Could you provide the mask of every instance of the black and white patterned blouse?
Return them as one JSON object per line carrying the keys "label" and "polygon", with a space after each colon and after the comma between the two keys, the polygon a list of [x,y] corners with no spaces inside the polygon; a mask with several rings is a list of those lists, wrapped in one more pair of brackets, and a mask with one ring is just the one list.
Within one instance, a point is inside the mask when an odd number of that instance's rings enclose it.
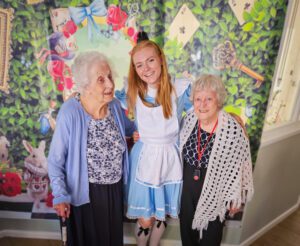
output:
{"label": "black and white patterned blouse", "polygon": [[[210,156],[214,142],[215,138],[215,132],[212,136],[209,142],[206,146],[206,148],[202,156],[200,162],[198,159],[197,145],[198,141],[198,121],[193,129],[193,130],[188,139],[183,147],[183,158],[185,162],[193,166],[200,168],[200,167],[205,168],[207,168]],[[207,141],[209,137],[210,133],[205,131],[201,128],[200,130],[201,136],[201,148],[202,150]]]}
{"label": "black and white patterned blouse", "polygon": [[122,166],[123,152],[125,151],[125,147],[124,142],[118,128],[112,115],[111,113],[103,119],[96,120],[91,118],[88,129],[87,148],[88,178],[90,183],[105,184],[110,184],[118,182],[121,178],[122,174]]}
{"label": "black and white patterned blouse", "polygon": [[[101,119],[91,119],[89,123],[88,129],[87,142],[87,151],[86,149],[87,156],[88,174],[88,178],[90,183],[104,184],[112,184],[117,182],[121,179],[122,175],[122,166],[123,154],[125,150],[125,144],[120,133],[117,125],[112,114],[108,112],[108,114],[105,118]],[[78,94],[74,97],[80,102],[80,95]]]}

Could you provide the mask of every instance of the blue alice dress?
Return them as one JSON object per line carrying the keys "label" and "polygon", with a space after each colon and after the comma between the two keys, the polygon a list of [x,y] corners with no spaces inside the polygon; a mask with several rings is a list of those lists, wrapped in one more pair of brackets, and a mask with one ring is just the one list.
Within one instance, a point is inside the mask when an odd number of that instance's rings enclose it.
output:
{"label": "blue alice dress", "polygon": [[[174,218],[178,218],[180,206],[180,198],[182,186],[182,167],[178,145],[179,127],[183,112],[192,110],[192,105],[189,99],[191,87],[190,79],[176,79],[173,83],[175,91],[172,95],[172,116],[168,119],[164,119],[162,106],[154,104],[157,90],[149,87],[147,93],[145,100],[156,106],[152,107],[145,106],[139,97],[137,96],[135,112],[135,122],[140,138],[134,145],[130,154],[130,167],[127,187],[127,211],[126,216],[131,219],[142,218],[147,219],[154,217],[159,220],[165,220],[167,215]],[[123,107],[127,110],[126,95],[125,88],[121,91],[116,91],[116,97],[120,100]]]}

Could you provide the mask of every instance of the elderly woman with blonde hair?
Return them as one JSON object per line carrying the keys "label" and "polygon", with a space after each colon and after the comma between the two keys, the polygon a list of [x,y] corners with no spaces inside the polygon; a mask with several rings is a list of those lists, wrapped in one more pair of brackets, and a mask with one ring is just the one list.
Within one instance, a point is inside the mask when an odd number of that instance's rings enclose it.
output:
{"label": "elderly woman with blonde hair", "polygon": [[223,225],[227,211],[233,212],[252,197],[253,193],[252,166],[249,143],[248,139],[242,127],[233,116],[227,113],[222,109],[226,96],[225,86],[219,77],[214,75],[203,75],[192,85],[191,99],[195,110],[185,116],[180,135],[180,148],[182,155],[184,168],[183,175],[183,188],[181,200],[180,221],[180,227],[182,242],[183,246],[201,245],[202,246],[215,246],[220,245],[222,238]]}
{"label": "elderly woman with blonde hair", "polygon": [[52,140],[48,157],[49,175],[54,198],[53,203],[59,217],[67,219],[68,245],[79,245],[112,246],[123,245],[123,180],[127,178],[128,172],[128,153],[125,136],[131,136],[135,128],[133,122],[128,120],[118,101],[114,97],[114,82],[111,68],[107,59],[103,54],[94,51],[79,54],[76,58],[72,67],[75,82],[79,93],[67,100],[62,106],[58,114],[56,127]]}

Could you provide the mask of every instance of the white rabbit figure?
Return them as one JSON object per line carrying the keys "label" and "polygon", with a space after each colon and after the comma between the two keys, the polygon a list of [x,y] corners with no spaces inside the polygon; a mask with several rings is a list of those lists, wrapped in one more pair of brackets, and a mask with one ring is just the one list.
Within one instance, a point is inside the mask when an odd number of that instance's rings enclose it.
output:
{"label": "white rabbit figure", "polygon": [[45,141],[41,141],[38,148],[34,148],[25,140],[23,140],[23,144],[25,148],[29,153],[30,155],[25,158],[24,164],[26,169],[24,173],[24,180],[27,185],[27,193],[33,200],[34,204],[39,210],[40,205],[40,201],[46,198],[48,193],[49,181],[48,175],[47,160],[44,152],[45,150]]}
{"label": "white rabbit figure", "polygon": [[8,163],[8,148],[10,145],[10,143],[5,136],[1,136],[0,139],[0,163]]}

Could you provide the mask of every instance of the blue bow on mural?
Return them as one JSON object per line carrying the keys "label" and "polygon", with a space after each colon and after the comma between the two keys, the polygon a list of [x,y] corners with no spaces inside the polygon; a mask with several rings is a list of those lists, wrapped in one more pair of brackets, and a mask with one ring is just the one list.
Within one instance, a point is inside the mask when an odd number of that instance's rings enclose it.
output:
{"label": "blue bow on mural", "polygon": [[95,0],[90,6],[86,7],[69,7],[69,9],[70,15],[72,19],[76,24],[77,25],[81,23],[87,18],[88,33],[88,37],[90,41],[91,40],[93,35],[92,32],[93,27],[98,33],[100,31],[99,27],[96,23],[93,18],[93,16],[106,16],[107,12],[107,10],[105,4],[103,0]]}

